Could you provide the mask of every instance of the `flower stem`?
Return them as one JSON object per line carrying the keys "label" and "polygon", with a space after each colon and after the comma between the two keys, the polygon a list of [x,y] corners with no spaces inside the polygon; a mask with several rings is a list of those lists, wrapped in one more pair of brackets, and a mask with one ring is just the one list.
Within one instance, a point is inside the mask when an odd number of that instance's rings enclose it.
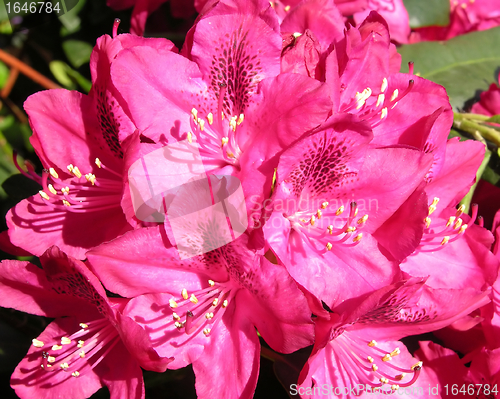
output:
{"label": "flower stem", "polygon": [[[493,143],[498,146],[500,146],[500,131],[493,128],[487,126],[477,122],[486,120],[490,117],[485,117],[481,115],[471,114],[466,114],[454,113],[453,128],[459,129],[468,133],[476,137],[479,135],[483,138]],[[474,118],[474,120],[470,119]]]}

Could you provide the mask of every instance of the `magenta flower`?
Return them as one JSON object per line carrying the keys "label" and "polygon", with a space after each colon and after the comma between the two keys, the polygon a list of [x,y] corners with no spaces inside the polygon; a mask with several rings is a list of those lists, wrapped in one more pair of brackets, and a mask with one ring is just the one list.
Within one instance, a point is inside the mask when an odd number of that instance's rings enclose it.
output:
{"label": "magenta flower", "polygon": [[500,88],[496,83],[492,83],[487,91],[482,92],[480,95],[480,101],[472,106],[471,112],[479,114],[487,115],[491,116],[500,114]]}
{"label": "magenta flower", "polygon": [[[255,329],[274,350],[288,353],[311,344],[313,336],[313,327],[306,299],[284,267],[273,264],[245,246],[245,235],[229,244],[203,255],[184,260],[180,259],[176,249],[165,243],[160,226],[136,230],[89,252],[88,257],[93,268],[109,289],[131,299],[124,310],[124,315],[131,318],[141,325],[152,340],[155,350],[163,357],[174,358],[169,368],[177,369],[192,363],[196,378],[196,390],[200,398],[214,397],[229,398],[236,397],[251,398],[256,385],[259,368],[260,345]],[[216,240],[221,226],[213,225],[210,234]],[[224,381],[224,384],[214,384],[213,381]]]}
{"label": "magenta flower", "polygon": [[423,364],[413,359],[402,343],[396,340],[406,336],[423,333],[444,327],[488,302],[487,293],[481,293],[474,289],[452,290],[434,290],[426,286],[424,278],[412,278],[374,292],[353,310],[347,302],[334,309],[329,320],[318,318],[316,322],[316,342],[312,353],[299,378],[299,384],[305,394],[301,397],[312,397],[312,387],[332,386],[332,392],[329,397],[335,397],[333,388],[337,387],[344,397],[349,397],[366,392],[393,393],[401,387],[412,386],[417,380]]}
{"label": "magenta flower", "polygon": [[[421,183],[431,164],[433,157],[422,152],[407,148],[371,148],[372,135],[365,124],[359,124],[353,116],[333,118],[319,131],[298,142],[283,153],[277,169],[276,190],[266,209],[269,217],[264,226],[264,234],[269,245],[297,282],[332,308],[342,301],[372,292],[395,281],[399,275],[397,264],[380,252],[377,242],[371,235],[400,207]],[[420,220],[408,222],[408,230],[422,229]]]}
{"label": "magenta flower", "polygon": [[28,171],[23,173],[41,184],[42,188],[39,194],[21,202],[9,211],[7,218],[10,239],[13,244],[38,256],[51,246],[56,245],[73,257],[83,259],[87,250],[119,235],[132,228],[125,218],[121,205],[125,177],[124,160],[127,146],[126,139],[135,132],[136,128],[117,103],[117,92],[110,80],[109,73],[110,65],[117,54],[125,48],[143,45],[168,51],[173,45],[165,39],[144,39],[129,35],[116,35],[117,22],[114,31],[116,37],[112,39],[106,35],[99,39],[91,57],[92,89],[89,96],[66,90],[52,90],[36,93],[24,103],[34,134],[30,139],[44,167],[41,178],[30,164],[26,164]]}
{"label": "magenta flower", "polygon": [[21,398],[40,398],[62,396],[74,398],[87,398],[103,386],[107,386],[113,398],[144,398],[144,387],[140,365],[158,371],[164,371],[170,359],[161,359],[153,349],[142,329],[129,318],[121,315],[118,310],[124,307],[126,301],[119,299],[108,299],[103,288],[97,279],[83,263],[64,254],[56,247],[52,247],[40,258],[44,271],[27,262],[3,261],[0,281],[1,305],[34,314],[56,318],[39,337],[33,340],[33,345],[12,375],[11,384]]}

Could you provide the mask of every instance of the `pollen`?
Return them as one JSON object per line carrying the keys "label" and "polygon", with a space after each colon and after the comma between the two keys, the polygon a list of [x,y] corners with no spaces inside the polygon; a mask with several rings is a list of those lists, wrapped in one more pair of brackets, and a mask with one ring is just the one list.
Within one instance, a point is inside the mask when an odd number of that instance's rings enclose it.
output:
{"label": "pollen", "polygon": [[429,216],[436,210],[438,202],[439,202],[439,198],[437,197],[435,197],[432,202],[428,209],[428,214]]}
{"label": "pollen", "polygon": [[54,351],[62,349],[62,346],[58,345],[53,345],[51,349]]}
{"label": "pollen", "polygon": [[180,316],[176,313],[174,311],[172,315],[173,319],[173,320],[178,321],[180,320]]}
{"label": "pollen", "polygon": [[203,330],[203,334],[208,337],[211,331],[211,330],[210,328],[206,328]]}
{"label": "pollen", "polygon": [[69,194],[69,187],[67,186],[63,188],[61,188],[61,192],[64,194]]}
{"label": "pollen", "polygon": [[361,233],[357,235],[353,240],[354,243],[355,241],[355,243],[360,241],[362,239],[363,235],[363,233]]}
{"label": "pollen", "polygon": [[452,216],[448,219],[448,221],[446,225],[446,227],[448,227],[453,224],[454,224],[454,223],[456,219],[456,217]]}
{"label": "pollen", "polygon": [[189,293],[188,295],[187,289],[183,288],[185,289],[182,289],[181,294],[183,298],[183,299],[187,300],[189,297]]}
{"label": "pollen", "polygon": [[207,320],[211,320],[214,316],[214,315],[211,311],[210,313],[206,313],[205,316],[205,317]]}
{"label": "pollen", "polygon": [[80,348],[82,348],[84,346],[85,342],[84,340],[79,340],[78,343],[77,347]]}
{"label": "pollen", "polygon": [[44,346],[44,342],[39,340],[35,338],[35,339],[32,340],[32,343],[34,347],[41,348]]}
{"label": "pollen", "polygon": [[95,164],[96,164],[98,168],[102,168],[102,164],[99,158],[96,158],[95,160]]}
{"label": "pollen", "polygon": [[82,350],[79,354],[80,358],[84,358],[85,356],[85,351]]}
{"label": "pollen", "polygon": [[332,245],[329,241],[326,245],[326,248],[329,252],[332,248]]}
{"label": "pollen", "polygon": [[47,193],[46,193],[42,190],[40,190],[39,193],[42,198],[46,200],[50,200],[50,198]]}
{"label": "pollen", "polygon": [[72,171],[74,175],[78,178],[81,178],[82,176],[82,174],[77,166],[74,166]]}
{"label": "pollen", "polygon": [[311,217],[310,222],[311,226],[314,226],[316,219],[314,215],[312,216]]}
{"label": "pollen", "polygon": [[229,123],[230,127],[233,131],[236,131],[237,121],[237,117],[235,116],[233,116],[230,121]]}
{"label": "pollen", "polygon": [[286,5],[288,6],[285,6],[284,10],[287,12],[290,10],[291,6],[290,5]]}
{"label": "pollen", "polygon": [[191,112],[191,116],[192,115],[194,120],[197,121],[198,117],[198,112],[196,108],[192,108]]}
{"label": "pollen", "polygon": [[192,136],[193,136],[191,132],[187,132],[187,139],[190,144],[192,144]]}
{"label": "pollen", "polygon": [[392,358],[390,354],[386,354],[382,357],[382,361],[387,362],[392,360]]}
{"label": "pollen", "polygon": [[47,361],[50,363],[54,363],[56,361],[55,357],[51,356],[48,356]]}
{"label": "pollen", "polygon": [[321,209],[320,211],[318,208],[316,215],[318,219],[320,219],[322,215]]}
{"label": "pollen", "polygon": [[302,33],[298,32],[294,32],[296,33],[293,33],[294,38],[296,39],[301,36],[302,36]]}
{"label": "pollen", "polygon": [[363,224],[367,222],[365,221],[367,221],[369,216],[366,214],[356,222],[359,224]]}
{"label": "pollen", "polygon": [[328,207],[329,203],[326,201],[322,203],[321,207],[322,209],[326,209]]}
{"label": "pollen", "polygon": [[61,369],[66,370],[68,367],[69,369],[69,367],[68,363],[65,362],[60,364]]}
{"label": "pollen", "polygon": [[378,370],[378,366],[374,364],[373,364],[371,368],[372,368],[372,371],[377,371]]}
{"label": "pollen", "polygon": [[200,128],[201,131],[204,131],[205,123],[206,122],[202,119],[198,119],[198,121]]}
{"label": "pollen", "polygon": [[371,340],[367,345],[370,347],[375,347],[377,346],[377,342],[375,340]]}
{"label": "pollen", "polygon": [[228,300],[224,300],[222,306],[224,308],[226,308],[228,305]]}
{"label": "pollen", "polygon": [[198,302],[198,301],[197,297],[193,294],[191,294],[191,296],[189,300],[194,304],[197,304]]}
{"label": "pollen", "polygon": [[88,325],[84,323],[80,323],[79,326],[84,329],[88,328]]}
{"label": "pollen", "polygon": [[242,114],[244,113],[240,114],[237,121],[237,125],[241,125],[242,122],[243,124],[244,118],[244,114]]}
{"label": "pollen", "polygon": [[468,227],[467,223],[466,225],[465,223],[460,229],[458,233],[459,234],[463,234]]}
{"label": "pollen", "polygon": [[67,337],[62,337],[61,340],[61,344],[63,345],[67,345],[71,344],[71,340]]}
{"label": "pollen", "polygon": [[219,301],[218,298],[216,298],[212,301],[212,305],[214,306],[217,306]]}
{"label": "pollen", "polygon": [[458,218],[455,223],[453,227],[455,229],[459,229],[461,227],[462,223],[463,222],[461,218]]}
{"label": "pollen", "polygon": [[86,180],[90,182],[91,182],[92,185],[95,185],[96,180],[96,176],[94,175],[95,174],[89,173],[85,175]]}
{"label": "pollen", "polygon": [[49,168],[49,172],[52,177],[56,179],[60,178],[59,177],[58,173],[56,172],[54,168]]}
{"label": "pollen", "polygon": [[211,288],[212,287],[216,284],[215,283],[213,280],[208,280],[208,282]]}
{"label": "pollen", "polygon": [[395,89],[391,96],[390,100],[391,102],[395,100],[398,97],[399,93],[398,89]]}
{"label": "pollen", "polygon": [[393,357],[399,355],[401,352],[399,348],[396,348],[389,354]]}
{"label": "pollen", "polygon": [[169,302],[169,306],[172,308],[177,308],[178,306],[178,305],[174,299],[170,299]]}
{"label": "pollen", "polygon": [[421,369],[423,365],[423,362],[421,361],[419,361],[419,362],[412,366],[411,369],[411,370],[416,371],[422,370]]}
{"label": "pollen", "polygon": [[213,115],[211,112],[207,115],[207,119],[210,125],[214,124],[213,123]]}
{"label": "pollen", "polygon": [[74,166],[72,164],[68,164],[70,165],[67,165],[67,170],[71,173],[73,173]]}
{"label": "pollen", "polygon": [[387,78],[384,77],[382,81],[381,90],[382,93],[386,91],[388,86],[388,83]]}
{"label": "pollen", "polygon": [[68,207],[71,207],[71,204],[66,200],[62,200],[63,204]]}
{"label": "pollen", "polygon": [[222,137],[221,142],[222,144],[221,145],[223,146],[227,144],[228,142],[228,137]]}
{"label": "pollen", "polygon": [[449,242],[450,238],[450,236],[445,236],[442,240],[440,244],[441,245],[443,246]]}
{"label": "pollen", "polygon": [[406,373],[402,373],[398,375],[394,378],[397,380],[402,380],[406,375]]}
{"label": "pollen", "polygon": [[335,214],[337,215],[335,216],[338,216],[343,213],[345,209],[344,206],[340,206],[337,210]]}
{"label": "pollen", "polygon": [[389,380],[387,378],[383,377],[381,379],[380,377],[380,382],[383,384],[388,384],[389,382]]}
{"label": "pollen", "polygon": [[375,362],[374,361],[373,357],[369,356],[368,355],[367,360],[371,363]]}
{"label": "pollen", "polygon": [[379,94],[377,98],[376,107],[378,107],[384,103],[385,99],[385,95],[383,94]]}
{"label": "pollen", "polygon": [[72,373],[72,376],[76,378],[77,377],[81,374],[77,371],[76,371]]}
{"label": "pollen", "polygon": [[347,233],[351,233],[356,231],[356,228],[352,226],[349,226],[346,230]]}
{"label": "pollen", "polygon": [[179,329],[183,327],[183,324],[179,322],[176,322],[174,323],[175,327]]}
{"label": "pollen", "polygon": [[385,107],[381,110],[381,114],[380,118],[381,120],[387,117],[388,113],[388,111],[387,107]]}
{"label": "pollen", "polygon": [[431,224],[432,220],[430,219],[432,218],[426,217],[424,220],[426,227],[427,228],[429,228]]}

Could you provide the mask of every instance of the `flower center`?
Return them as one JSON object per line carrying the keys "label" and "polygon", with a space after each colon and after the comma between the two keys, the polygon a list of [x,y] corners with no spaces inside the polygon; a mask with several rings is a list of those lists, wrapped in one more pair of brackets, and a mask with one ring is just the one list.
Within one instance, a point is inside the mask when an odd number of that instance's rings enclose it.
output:
{"label": "flower center", "polygon": [[105,210],[119,206],[121,199],[123,186],[121,174],[107,167],[97,157],[95,161],[97,167],[103,171],[102,175],[97,180],[96,175],[90,172],[83,175],[78,167],[71,164],[67,166],[67,171],[73,178],[62,180],[57,172],[54,168],[44,169],[41,176],[36,174],[33,165],[26,160],[25,165],[27,172],[22,169],[17,162],[16,155],[14,155],[14,162],[18,170],[24,175],[40,184],[44,188],[38,192],[42,200],[50,209],[81,213]]}
{"label": "flower center", "polygon": [[308,241],[315,251],[321,254],[331,250],[334,245],[342,244],[348,246],[353,246],[358,244],[362,240],[363,233],[357,232],[364,227],[368,218],[367,213],[362,217],[357,219],[358,210],[357,203],[353,201],[348,204],[349,212],[345,212],[344,204],[336,209],[329,207],[329,203],[326,200],[314,214],[309,211],[299,211],[288,218],[293,228],[300,233]]}
{"label": "flower center", "polygon": [[331,341],[334,353],[341,360],[342,364],[346,371],[353,379],[361,384],[370,386],[373,388],[379,388],[381,393],[388,394],[395,392],[401,387],[407,387],[415,383],[422,367],[422,362],[418,362],[410,367],[401,366],[398,360],[398,356],[401,352],[399,348],[395,348],[391,350],[379,349],[378,344],[375,340],[367,341],[353,335],[345,331],[340,333],[335,339]]}
{"label": "flower center", "polygon": [[362,92],[357,92],[355,96],[346,104],[342,104],[340,112],[356,113],[362,120],[369,122],[372,128],[378,126],[387,116],[389,111],[395,108],[399,101],[407,95],[412,89],[414,84],[414,80],[409,80],[409,84],[406,90],[401,95],[398,89],[395,89],[390,96],[387,96],[388,83],[387,78],[383,78],[382,83],[377,95],[370,87],[365,88]]}
{"label": "flower center", "polygon": [[215,119],[211,111],[205,116],[206,120],[200,117],[197,109],[193,108],[191,112],[192,118],[190,121],[192,131],[187,133],[187,138],[190,143],[195,139],[200,148],[200,154],[207,158],[233,165],[238,163],[239,156],[241,155],[241,151],[237,143],[236,134],[238,126],[242,124],[244,120],[244,115],[243,113],[238,116],[233,116],[229,118],[228,123],[224,121],[225,117],[223,109],[223,101],[226,89],[225,87],[221,87],[219,97],[217,113]]}
{"label": "flower center", "polygon": [[[77,377],[92,369],[98,365],[120,340],[118,332],[108,320],[104,318],[85,323],[80,323],[80,330],[69,336],[62,336],[59,341],[54,340],[52,343],[45,343],[37,339],[33,339],[33,346],[37,348],[41,349],[41,368],[48,372],[55,372],[62,371],[67,374],[67,378],[73,377]],[[39,383],[46,381],[52,377],[52,373],[48,373]]]}

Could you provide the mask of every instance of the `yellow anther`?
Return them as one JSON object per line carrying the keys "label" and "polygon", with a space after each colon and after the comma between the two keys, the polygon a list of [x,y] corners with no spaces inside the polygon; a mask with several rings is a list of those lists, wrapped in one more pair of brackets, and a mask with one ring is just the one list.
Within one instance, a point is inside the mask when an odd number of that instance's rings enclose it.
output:
{"label": "yellow anther", "polygon": [[60,178],[59,177],[57,172],[56,172],[54,168],[49,168],[49,172],[52,177],[56,179]]}
{"label": "yellow anther", "polygon": [[84,346],[85,342],[84,340],[79,340],[78,343],[77,347],[80,348],[82,348]]}
{"label": "yellow anther", "polygon": [[443,246],[448,243],[448,242],[450,238],[449,236],[445,236],[442,240],[440,244],[442,246]]}
{"label": "yellow anther", "polygon": [[314,215],[312,216],[311,217],[311,218],[309,222],[310,222],[311,226],[314,226],[316,219]]}
{"label": "yellow anther", "polygon": [[189,301],[193,303],[193,304],[197,304],[198,302],[198,300],[194,294],[191,294]]}
{"label": "yellow anther", "polygon": [[198,121],[200,128],[201,131],[204,131],[205,123],[206,122],[202,119],[198,119]]}
{"label": "yellow anther", "polygon": [[363,233],[359,233],[354,239],[353,237],[353,242],[355,243],[360,241],[362,239],[363,235]]}
{"label": "yellow anther", "polygon": [[346,233],[351,233],[356,231],[356,227],[352,226],[350,226],[346,229]]}
{"label": "yellow anther", "polygon": [[381,92],[385,92],[388,86],[388,83],[387,78],[384,77],[382,83],[381,88]]}
{"label": "yellow anther", "polygon": [[68,367],[69,369],[69,367],[68,363],[65,362],[60,364],[61,369],[66,370]]}
{"label": "yellow anther", "polygon": [[78,178],[81,178],[82,176],[82,174],[77,166],[74,166],[72,171],[74,175]]}
{"label": "yellow anther", "polygon": [[39,193],[42,198],[48,200],[50,200],[50,198],[47,193],[46,193],[42,190],[40,190]]}
{"label": "yellow anther", "polygon": [[429,228],[431,224],[432,220],[430,219],[432,218],[426,217],[424,220],[426,227],[427,228]]}
{"label": "yellow anther", "polygon": [[85,175],[86,180],[90,182],[91,182],[92,185],[95,185],[96,178],[94,174],[90,173],[89,173]]}
{"label": "yellow anther", "polygon": [[448,221],[446,225],[446,227],[448,227],[453,224],[454,224],[454,223],[456,219],[456,217],[452,216],[448,219]]}
{"label": "yellow anther", "polygon": [[302,36],[302,33],[298,32],[294,32],[293,35],[295,39],[296,39],[301,36]]}
{"label": "yellow anther", "polygon": [[193,139],[193,135],[192,132],[187,132],[187,139],[190,144],[192,144]]}
{"label": "yellow anther", "polygon": [[47,361],[50,363],[54,363],[56,361],[55,357],[51,356],[48,356]]}
{"label": "yellow anther", "polygon": [[375,362],[374,361],[373,357],[369,356],[368,355],[367,360],[371,363]]}
{"label": "yellow anther", "polygon": [[211,311],[210,313],[206,313],[205,316],[206,319],[209,320],[213,318],[214,316],[214,315]]}
{"label": "yellow anther", "polygon": [[466,3],[462,3],[461,6],[464,10],[465,9],[467,8],[467,4]]}
{"label": "yellow anther", "polygon": [[382,120],[382,119],[386,118],[388,114],[388,110],[387,107],[384,107],[383,109],[382,107],[380,119]]}
{"label": "yellow anther", "polygon": [[173,312],[172,316],[175,321],[179,321],[180,319],[180,317],[177,313]]}
{"label": "yellow anther", "polygon": [[399,93],[398,89],[395,89],[391,96],[390,100],[391,102],[395,100],[398,97]]}
{"label": "yellow anther", "polygon": [[362,108],[365,104],[365,100],[362,99],[357,102],[356,110],[358,110]]}
{"label": "yellow anther", "polygon": [[53,345],[51,349],[54,351],[62,349],[62,346],[58,345]]}
{"label": "yellow anther", "polygon": [[380,377],[380,382],[383,384],[388,384],[389,382],[389,380],[387,378],[383,377],[381,379]]}
{"label": "yellow anther", "polygon": [[344,206],[340,206],[337,210],[336,212],[336,216],[338,216],[343,213],[345,209]]}
{"label": "yellow anther", "polygon": [[82,350],[79,354],[80,357],[83,358],[85,357],[85,351]]}
{"label": "yellow anther", "polygon": [[102,164],[99,158],[96,158],[95,160],[95,164],[99,167],[97,168],[102,168]]}
{"label": "yellow anther", "polygon": [[83,329],[89,328],[88,327],[88,325],[84,323],[80,323],[79,326]]}
{"label": "yellow anther", "polygon": [[333,229],[334,229],[333,225],[329,225],[327,228],[327,231],[331,234],[333,234]]}
{"label": "yellow anther", "polygon": [[240,114],[237,121],[237,125],[241,125],[239,124],[243,123],[244,119],[244,114],[242,114],[244,113]]}
{"label": "yellow anther", "polygon": [[371,340],[367,345],[370,347],[375,347],[377,346],[377,342],[375,340]]}
{"label": "yellow anther", "polygon": [[218,298],[215,298],[212,302],[212,306],[217,306],[219,301]]}
{"label": "yellow anther", "polygon": [[224,308],[226,308],[228,305],[228,300],[224,300],[222,306]]}
{"label": "yellow anther", "polygon": [[183,327],[183,324],[179,322],[175,322],[174,325],[175,327],[179,329]]}
{"label": "yellow anther", "polygon": [[395,379],[398,380],[402,380],[406,375],[406,373],[402,373],[399,375],[395,376]]}
{"label": "yellow anther", "polygon": [[169,306],[172,308],[177,308],[178,306],[178,305],[174,299],[170,299],[169,302]]}
{"label": "yellow anther", "polygon": [[211,331],[211,330],[210,328],[206,328],[203,330],[203,334],[208,337]]}
{"label": "yellow anther", "polygon": [[377,98],[376,107],[378,107],[384,103],[385,99],[385,95],[383,94],[379,94]]}
{"label": "yellow anther", "polygon": [[73,173],[74,166],[72,164],[68,164],[70,165],[67,165],[67,170],[71,173]]}
{"label": "yellow anther", "polygon": [[71,207],[71,204],[66,200],[62,200],[63,204],[68,207]]}
{"label": "yellow anther", "polygon": [[399,355],[401,352],[399,348],[396,348],[389,354],[393,357]]}
{"label": "yellow anther", "polygon": [[211,112],[207,115],[207,119],[210,125],[214,124],[213,123],[213,115]]}
{"label": "yellow anther", "polygon": [[234,154],[232,152],[228,151],[227,152],[227,156],[230,158],[235,158]]}
{"label": "yellow anther", "polygon": [[356,207],[353,217],[356,217],[358,215],[359,209],[357,208]]}
{"label": "yellow anther", "polygon": [[44,346],[44,342],[39,340],[35,338],[35,339],[32,340],[32,343],[34,347],[41,348]]}
{"label": "yellow anther", "polygon": [[55,195],[57,195],[57,191],[54,188],[52,184],[48,184],[48,188],[51,193]]}
{"label": "yellow anther", "polygon": [[466,225],[465,223],[460,229],[458,233],[459,234],[463,234],[468,227],[467,223]]}
{"label": "yellow anther", "polygon": [[67,345],[71,344],[71,340],[67,337],[62,337],[61,340],[61,344],[63,345]]}
{"label": "yellow anther", "polygon": [[77,377],[81,374],[77,371],[76,371],[72,373],[72,376],[76,378]]}
{"label": "yellow anther", "polygon": [[377,371],[378,370],[378,366],[374,364],[373,364],[371,368],[372,368],[373,371]]}
{"label": "yellow anther", "polygon": [[198,112],[196,108],[192,108],[191,112],[191,116],[192,115],[194,120],[197,121],[198,117]]}
{"label": "yellow anther", "polygon": [[382,361],[387,362],[392,360],[392,358],[390,354],[386,354],[382,357]]}
{"label": "yellow anther", "polygon": [[189,297],[189,295],[186,288],[184,288],[183,290],[182,288],[181,294],[183,298],[183,299],[187,300]]}
{"label": "yellow anther", "polygon": [[321,206],[322,209],[326,209],[328,207],[329,203],[326,201],[322,203]]}
{"label": "yellow anther", "polygon": [[463,222],[464,221],[460,218],[458,218],[455,223],[453,227],[455,229],[459,229],[461,226]]}
{"label": "yellow anther", "polygon": [[329,241],[326,245],[326,250],[330,251],[332,249],[332,245]]}
{"label": "yellow anther", "polygon": [[391,390],[394,391],[396,391],[400,388],[399,385],[395,384],[391,386]]}
{"label": "yellow anther", "polygon": [[367,219],[368,220],[369,217],[366,213],[364,216],[357,221],[357,223],[361,225],[362,224],[366,223]]}
{"label": "yellow anther", "polygon": [[225,118],[224,114],[224,113],[225,112],[221,111],[221,119],[224,120],[224,116]]}
{"label": "yellow anther", "polygon": [[287,12],[290,10],[291,6],[290,5],[286,5],[288,6],[285,6],[284,10]]}
{"label": "yellow anther", "polygon": [[68,196],[69,192],[69,187],[67,186],[63,188],[61,188],[61,192],[64,194],[67,194]]}
{"label": "yellow anther", "polygon": [[222,144],[221,145],[223,146],[227,144],[228,142],[228,137],[222,137],[221,142]]}
{"label": "yellow anther", "polygon": [[415,371],[419,371],[422,367],[423,366],[423,362],[421,361],[417,362],[416,364],[411,367],[411,370]]}
{"label": "yellow anther", "polygon": [[459,217],[463,214],[463,213],[465,210],[465,205],[463,204],[457,209],[456,216]]}
{"label": "yellow anther", "polygon": [[318,208],[316,215],[318,219],[320,219],[322,215],[321,209],[320,211]]}
{"label": "yellow anther", "polygon": [[235,116],[233,116],[230,121],[229,124],[230,128],[234,131],[236,131],[237,121],[237,117]]}
{"label": "yellow anther", "polygon": [[212,287],[216,284],[215,283],[213,280],[208,280],[209,286]]}

